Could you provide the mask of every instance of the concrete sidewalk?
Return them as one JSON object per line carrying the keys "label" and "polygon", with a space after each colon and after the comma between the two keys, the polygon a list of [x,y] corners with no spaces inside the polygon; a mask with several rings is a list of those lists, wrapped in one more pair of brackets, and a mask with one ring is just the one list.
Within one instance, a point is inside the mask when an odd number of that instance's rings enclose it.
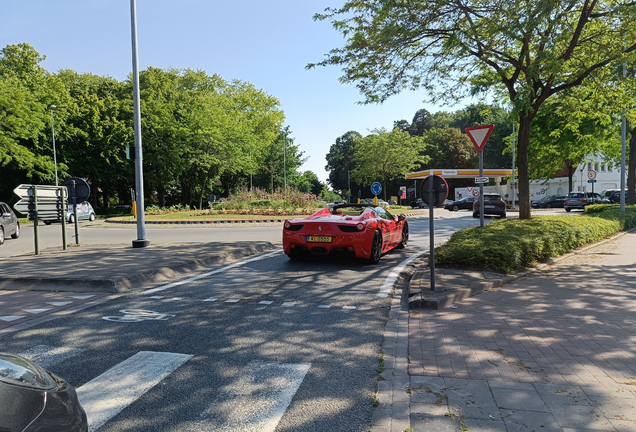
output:
{"label": "concrete sidewalk", "polygon": [[[474,289],[480,285],[488,286],[481,293],[457,302],[451,307],[437,310],[408,308],[408,297],[395,299],[385,336],[385,370],[379,383],[378,404],[373,421],[372,432],[440,431],[636,431],[636,274],[636,233],[632,231],[584,249],[518,278],[497,278],[482,273],[445,270],[440,273],[446,294]],[[411,281],[414,291],[420,290],[428,275],[423,271]],[[440,305],[453,303],[445,298]]]}

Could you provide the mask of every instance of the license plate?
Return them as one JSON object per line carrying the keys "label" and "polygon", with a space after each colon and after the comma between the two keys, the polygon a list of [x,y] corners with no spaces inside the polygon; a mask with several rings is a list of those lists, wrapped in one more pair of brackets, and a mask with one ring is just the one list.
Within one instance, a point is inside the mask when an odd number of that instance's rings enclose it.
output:
{"label": "license plate", "polygon": [[484,208],[493,209],[491,208],[496,208],[496,206],[490,205],[485,205]]}
{"label": "license plate", "polygon": [[327,243],[333,242],[332,241],[332,237],[330,236],[307,236],[307,242]]}

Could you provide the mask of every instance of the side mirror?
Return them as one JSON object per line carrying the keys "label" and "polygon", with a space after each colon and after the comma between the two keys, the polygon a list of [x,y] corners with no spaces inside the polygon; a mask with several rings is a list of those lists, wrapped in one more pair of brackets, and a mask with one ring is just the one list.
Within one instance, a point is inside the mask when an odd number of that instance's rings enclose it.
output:
{"label": "side mirror", "polygon": [[398,220],[402,221],[405,220],[406,220],[406,216],[405,214],[401,214],[398,216]]}

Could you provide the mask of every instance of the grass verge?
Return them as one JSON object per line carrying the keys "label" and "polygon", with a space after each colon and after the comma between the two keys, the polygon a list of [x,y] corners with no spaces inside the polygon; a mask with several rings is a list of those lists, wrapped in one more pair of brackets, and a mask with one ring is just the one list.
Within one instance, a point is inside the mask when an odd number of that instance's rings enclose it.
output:
{"label": "grass verge", "polygon": [[481,227],[474,227],[459,231],[453,234],[447,243],[435,249],[435,263],[443,266],[482,269],[488,269],[504,273],[512,274],[545,260],[559,256],[587,244],[602,240],[620,231],[636,227],[636,206],[626,206],[625,212],[620,212],[619,205],[596,205],[586,207],[585,214],[580,216],[535,216],[528,220],[511,219],[494,222]]}

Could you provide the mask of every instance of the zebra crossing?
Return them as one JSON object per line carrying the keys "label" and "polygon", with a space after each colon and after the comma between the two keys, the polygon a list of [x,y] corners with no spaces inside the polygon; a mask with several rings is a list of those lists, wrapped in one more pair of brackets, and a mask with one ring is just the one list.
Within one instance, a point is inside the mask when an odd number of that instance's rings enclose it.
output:
{"label": "zebra crossing", "polygon": [[[277,426],[310,368],[311,363],[288,364],[260,361],[251,361],[228,383],[213,391],[215,395],[203,411],[188,422],[189,426],[179,429],[185,432],[191,427],[193,431],[214,431],[273,432]],[[95,432],[128,407],[136,403],[145,394],[193,358],[193,354],[147,351],[140,351],[111,367],[76,389],[79,401],[86,412],[89,425],[89,432]],[[17,353],[54,372],[56,364],[83,355],[85,350],[78,348],[67,348],[38,345]]]}

